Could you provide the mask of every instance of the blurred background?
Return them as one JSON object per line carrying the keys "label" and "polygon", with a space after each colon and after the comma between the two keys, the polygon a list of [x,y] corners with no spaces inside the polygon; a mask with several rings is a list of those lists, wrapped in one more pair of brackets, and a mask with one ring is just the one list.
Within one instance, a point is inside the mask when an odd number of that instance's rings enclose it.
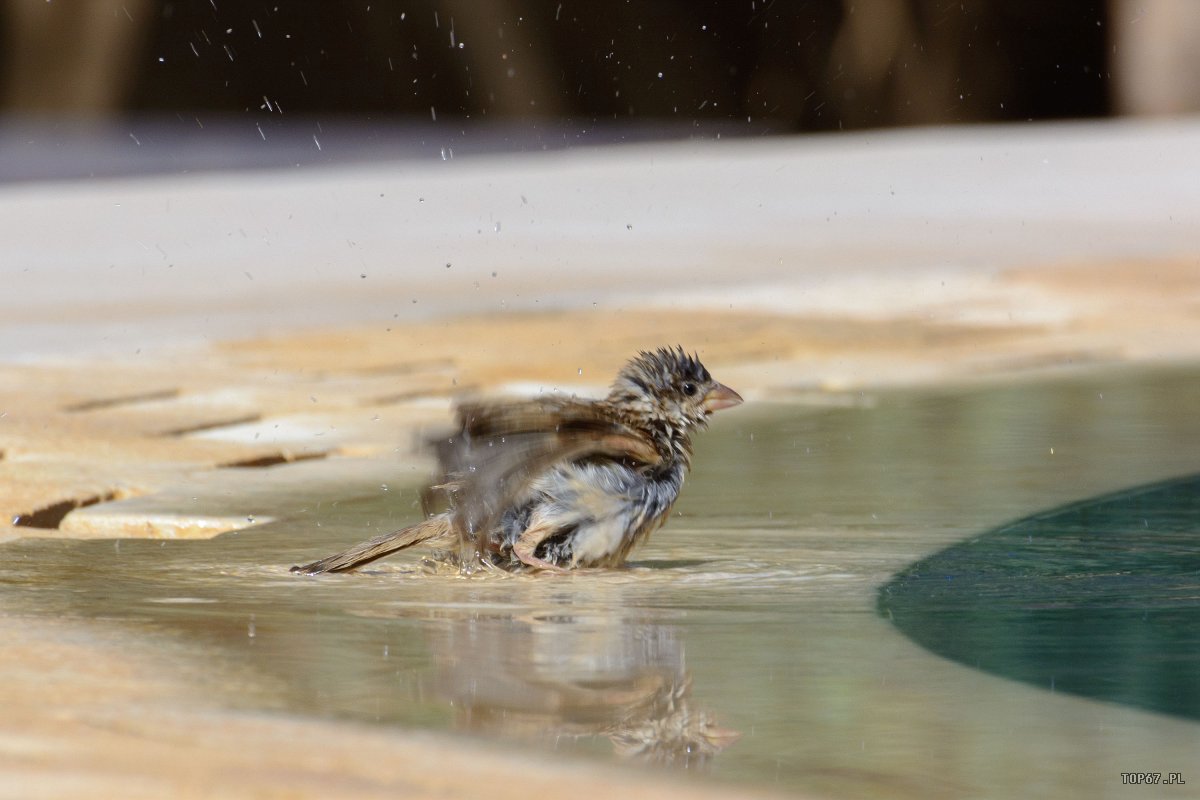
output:
{"label": "blurred background", "polygon": [[[178,136],[193,130],[247,129],[264,140],[289,118],[507,130],[502,147],[547,147],[597,139],[727,135],[1190,112],[1200,108],[1200,3],[1184,0],[828,0],[655,0],[649,3],[596,0],[375,0],[279,3],[250,0],[0,0],[0,111],[8,129],[55,120],[57,135],[66,136],[79,125],[132,117],[161,119]],[[304,162],[337,159],[316,130],[295,142]],[[340,155],[388,145],[377,138],[345,135]],[[9,162],[2,177],[22,177],[22,168]],[[42,164],[36,170],[70,169],[70,165]]]}

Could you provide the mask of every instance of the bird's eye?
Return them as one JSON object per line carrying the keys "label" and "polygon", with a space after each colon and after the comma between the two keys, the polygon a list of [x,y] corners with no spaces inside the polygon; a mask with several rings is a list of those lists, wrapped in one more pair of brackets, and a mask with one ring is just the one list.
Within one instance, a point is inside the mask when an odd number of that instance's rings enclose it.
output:
{"label": "bird's eye", "polygon": [[696,392],[696,387],[692,382],[687,382],[682,385],[681,389],[685,396],[693,396]]}

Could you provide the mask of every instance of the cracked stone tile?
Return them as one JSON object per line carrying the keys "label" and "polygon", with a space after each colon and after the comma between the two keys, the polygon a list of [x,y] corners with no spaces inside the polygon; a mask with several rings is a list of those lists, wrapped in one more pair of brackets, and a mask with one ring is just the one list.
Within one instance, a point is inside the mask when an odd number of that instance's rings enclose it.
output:
{"label": "cracked stone tile", "polygon": [[55,535],[83,538],[205,538],[307,513],[317,504],[345,499],[373,497],[387,490],[398,504],[414,502],[417,493],[402,490],[405,485],[416,485],[426,478],[430,465],[415,457],[379,459],[334,459],[302,461],[256,469],[235,468],[192,472],[183,480],[160,487],[155,493],[95,504],[73,510],[63,518]]}

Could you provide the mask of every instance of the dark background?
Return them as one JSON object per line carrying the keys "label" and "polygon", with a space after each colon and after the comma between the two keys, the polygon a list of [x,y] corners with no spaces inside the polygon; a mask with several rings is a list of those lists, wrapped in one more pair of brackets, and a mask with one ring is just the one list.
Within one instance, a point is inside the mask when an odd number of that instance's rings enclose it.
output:
{"label": "dark background", "polygon": [[1049,4],[1042,1],[891,3],[892,13],[865,25],[838,0],[798,2],[611,2],[411,3],[224,3],[165,2],[145,38],[143,62],[129,93],[128,108],[157,111],[187,108],[253,113],[269,102],[289,111],[460,116],[479,120],[523,116],[607,119],[637,118],[763,120],[786,130],[815,130],[911,123],[1091,116],[1108,113],[1107,19],[1103,2]]}
{"label": "dark background", "polygon": [[[854,3],[841,0],[752,1],[676,0],[633,2],[594,0],[271,2],[215,0],[136,0],[120,4],[83,0],[70,4],[9,0],[3,15],[5,110],[18,113],[343,114],[484,121],[522,119],[720,121],[779,131],[816,131],[895,125],[1101,116],[1113,111],[1112,8],[1103,0],[1049,3],[1040,0],[881,0]],[[89,98],[72,95],[99,73],[112,78]],[[58,61],[58,66],[30,67],[39,58]]]}
{"label": "dark background", "polygon": [[1200,111],[1200,3],[1189,0],[717,0],[271,0],[0,0],[0,182],[228,168],[273,168],[401,158],[453,158],[476,153],[520,152],[636,141],[973,123],[1020,122],[1127,115],[1177,115]]}

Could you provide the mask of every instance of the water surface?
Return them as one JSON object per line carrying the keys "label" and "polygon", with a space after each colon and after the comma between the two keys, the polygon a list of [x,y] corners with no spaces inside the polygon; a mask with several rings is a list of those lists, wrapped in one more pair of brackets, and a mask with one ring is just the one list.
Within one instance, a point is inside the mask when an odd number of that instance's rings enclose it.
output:
{"label": "water surface", "polygon": [[[1181,368],[1057,376],[1011,385],[831,396],[733,411],[702,436],[678,515],[641,550],[630,570],[576,575],[463,578],[428,573],[414,556],[381,562],[358,574],[302,578],[286,569],[416,518],[412,487],[298,509],[292,518],[203,541],[19,541],[0,546],[0,601],[10,614],[53,615],[118,629],[140,640],[189,643],[229,677],[218,701],[222,706],[459,731],[541,751],[656,764],[725,781],[812,791],[838,797],[1125,796],[1121,771],[1185,771],[1200,743],[1200,724],[1155,708],[1015,677],[896,627],[878,598],[893,576],[948,548],[1048,508],[1200,471],[1200,374]],[[1135,668],[1156,657],[1132,631],[1111,631],[1110,643]],[[1151,606],[1160,585],[1148,574],[1132,607]],[[965,573],[958,587],[967,594],[986,585],[979,573]],[[1004,547],[989,549],[986,558],[1005,563]],[[915,619],[938,611],[912,607]],[[1084,625],[1085,640],[1102,630]]]}

